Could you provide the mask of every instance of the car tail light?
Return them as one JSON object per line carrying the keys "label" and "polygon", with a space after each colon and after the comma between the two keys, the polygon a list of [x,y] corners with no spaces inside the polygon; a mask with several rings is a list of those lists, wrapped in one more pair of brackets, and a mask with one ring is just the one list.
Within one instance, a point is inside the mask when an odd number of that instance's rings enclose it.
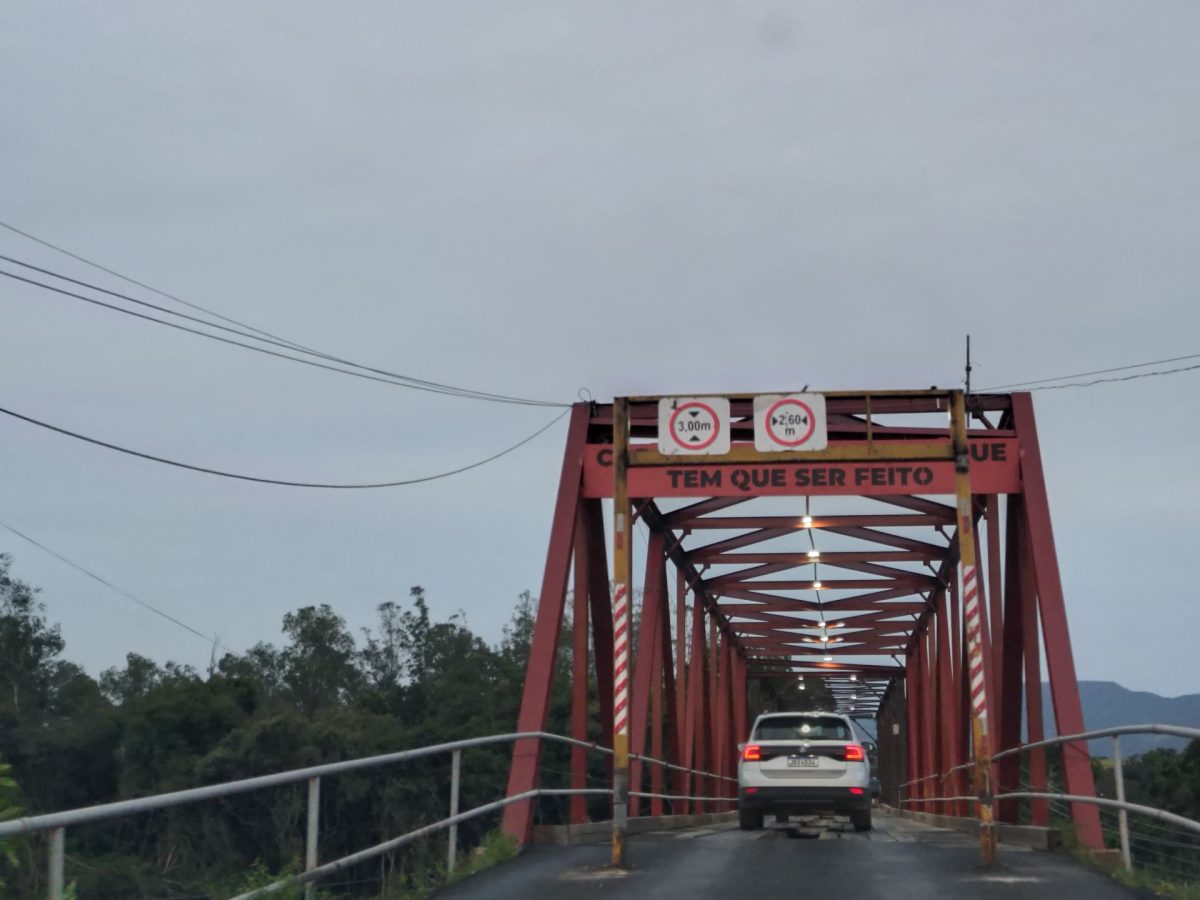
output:
{"label": "car tail light", "polygon": [[865,757],[863,746],[852,744],[845,747],[845,761],[864,761]]}
{"label": "car tail light", "polygon": [[759,745],[749,744],[744,747],[742,758],[745,761],[757,761],[761,760],[761,748]]}
{"label": "car tail light", "polygon": [[850,793],[854,795],[862,795],[864,791],[859,787],[850,787]]}

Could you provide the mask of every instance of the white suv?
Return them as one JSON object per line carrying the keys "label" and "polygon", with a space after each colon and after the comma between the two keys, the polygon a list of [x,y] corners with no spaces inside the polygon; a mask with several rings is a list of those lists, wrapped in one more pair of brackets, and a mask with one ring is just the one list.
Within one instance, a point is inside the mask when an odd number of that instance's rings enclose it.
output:
{"label": "white suv", "polygon": [[774,814],[785,821],[787,815],[825,811],[848,814],[856,831],[868,831],[871,827],[871,774],[867,751],[855,738],[855,730],[848,717],[828,712],[783,712],[760,715],[755,722],[748,742],[742,745],[738,774],[739,786],[739,824],[744,831],[762,828],[764,814]]}

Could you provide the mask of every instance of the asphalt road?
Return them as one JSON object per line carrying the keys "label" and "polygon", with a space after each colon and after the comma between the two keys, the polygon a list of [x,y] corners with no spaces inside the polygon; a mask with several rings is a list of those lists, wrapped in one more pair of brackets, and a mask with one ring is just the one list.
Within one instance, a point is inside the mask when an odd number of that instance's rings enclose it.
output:
{"label": "asphalt road", "polygon": [[875,812],[875,831],[856,835],[844,820],[802,820],[802,825],[775,825],[758,832],[742,832],[731,826],[634,836],[630,847],[632,867],[628,874],[609,870],[607,845],[566,847],[535,846],[514,860],[470,878],[435,895],[441,900],[587,900],[600,897],[685,898],[692,900],[743,898],[851,898],[855,900],[932,900],[938,898],[1029,898],[1033,900],[1104,900],[1144,896],[1061,854],[1002,846],[998,863],[986,872],[980,867],[977,842],[969,836]]}

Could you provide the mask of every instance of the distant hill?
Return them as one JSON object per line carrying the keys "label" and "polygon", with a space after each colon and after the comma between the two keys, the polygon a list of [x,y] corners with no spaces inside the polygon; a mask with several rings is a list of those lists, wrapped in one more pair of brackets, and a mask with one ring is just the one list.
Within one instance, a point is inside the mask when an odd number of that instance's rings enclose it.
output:
{"label": "distant hill", "polygon": [[[1088,730],[1135,724],[1170,724],[1200,729],[1200,693],[1171,698],[1148,692],[1130,690],[1112,681],[1080,681],[1079,686],[1085,724]],[[1121,736],[1122,756],[1130,756],[1160,747],[1181,749],[1188,743],[1186,739],[1153,734]],[[1048,684],[1043,684],[1043,704],[1047,737],[1056,734]],[[1111,737],[1089,742],[1093,756],[1111,756]]]}

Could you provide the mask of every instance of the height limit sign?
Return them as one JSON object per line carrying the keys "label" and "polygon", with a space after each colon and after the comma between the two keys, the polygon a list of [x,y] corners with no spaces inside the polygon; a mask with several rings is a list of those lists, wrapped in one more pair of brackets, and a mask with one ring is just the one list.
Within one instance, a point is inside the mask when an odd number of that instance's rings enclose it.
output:
{"label": "height limit sign", "polygon": [[659,399],[658,432],[659,451],[665,455],[726,455],[730,449],[730,405],[728,399],[717,397],[678,397]]}
{"label": "height limit sign", "polygon": [[792,394],[788,395],[761,395],[754,398],[754,419],[755,449],[761,452],[790,451],[812,451],[826,449],[828,441],[824,395],[819,394]]}

